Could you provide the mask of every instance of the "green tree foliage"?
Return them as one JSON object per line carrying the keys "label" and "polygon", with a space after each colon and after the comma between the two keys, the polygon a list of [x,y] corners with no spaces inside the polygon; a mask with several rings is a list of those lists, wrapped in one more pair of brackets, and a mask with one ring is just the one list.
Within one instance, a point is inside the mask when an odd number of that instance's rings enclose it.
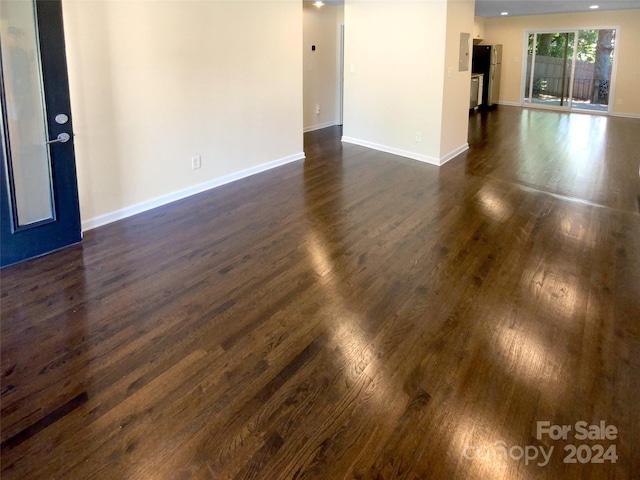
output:
{"label": "green tree foliage", "polygon": [[598,36],[598,30],[582,30],[579,32],[578,45],[577,58],[579,61],[583,61],[591,63],[595,62],[596,48],[596,44]]}
{"label": "green tree foliage", "polygon": [[572,49],[574,33],[551,33],[549,34],[539,34],[536,55],[545,56],[556,58],[565,58],[568,52],[572,57],[573,51],[573,47]]}
{"label": "green tree foliage", "polygon": [[[577,50],[577,60],[591,63],[595,63],[598,56],[598,49],[605,55],[609,52],[609,58],[614,44],[614,38],[613,31],[609,30],[604,31],[596,30],[579,30]],[[545,56],[556,58],[565,58],[565,54],[573,56],[573,47],[574,33],[546,33],[537,35],[538,43],[537,41],[536,55]],[[533,35],[529,35],[529,52],[533,51]],[[605,32],[602,37],[599,40],[599,32]]]}

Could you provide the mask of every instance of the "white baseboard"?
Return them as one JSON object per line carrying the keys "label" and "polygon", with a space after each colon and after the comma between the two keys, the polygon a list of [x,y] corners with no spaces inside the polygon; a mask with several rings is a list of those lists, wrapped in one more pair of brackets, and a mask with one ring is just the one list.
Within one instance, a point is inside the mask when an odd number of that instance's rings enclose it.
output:
{"label": "white baseboard", "polygon": [[611,116],[628,118],[640,119],[640,114],[612,112],[608,114]]}
{"label": "white baseboard", "polygon": [[433,165],[440,166],[440,160],[436,158],[425,155],[399,149],[351,137],[343,136],[341,140],[344,142],[353,144],[396,155],[412,159]]}
{"label": "white baseboard", "polygon": [[300,152],[283,158],[253,167],[221,177],[178,191],[174,192],[112,212],[89,219],[82,222],[82,230],[86,231],[144,212],[205,191],[242,179],[295,161],[301,160],[305,158],[304,152]]}
{"label": "white baseboard", "polygon": [[517,102],[501,101],[500,102],[499,100],[498,105],[515,106],[518,107],[522,106],[522,104]]}
{"label": "white baseboard", "polygon": [[440,166],[461,153],[469,149],[468,142],[450,152],[439,159],[438,158],[399,149],[351,137],[343,136],[341,141],[362,146],[376,150],[408,158],[433,165]]}
{"label": "white baseboard", "polygon": [[303,128],[303,132],[306,133],[317,130],[334,126],[337,124],[335,120],[307,127]]}
{"label": "white baseboard", "polygon": [[447,162],[451,160],[460,154],[468,150],[469,149],[469,145],[470,144],[466,143],[446,154],[440,160],[440,165],[444,165]]}

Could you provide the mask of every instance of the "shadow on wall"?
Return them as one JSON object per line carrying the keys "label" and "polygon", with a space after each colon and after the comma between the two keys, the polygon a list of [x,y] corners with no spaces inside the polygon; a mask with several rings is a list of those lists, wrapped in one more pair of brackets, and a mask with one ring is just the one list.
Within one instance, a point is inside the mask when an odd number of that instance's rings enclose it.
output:
{"label": "shadow on wall", "polygon": [[[93,217],[99,198],[120,198],[122,194],[122,179],[123,173],[119,161],[123,154],[116,127],[118,120],[117,103],[112,89],[118,80],[117,75],[112,66],[114,52],[79,39],[96,38],[102,44],[110,45],[114,33],[111,27],[113,21],[107,9],[108,2],[75,2],[70,5],[65,5],[64,16],[70,84],[71,104],[75,130],[75,146],[81,215],[83,220]],[[86,21],[88,17],[93,18],[89,26]],[[89,101],[99,97],[100,102]],[[88,16],[84,9],[92,10]]]}

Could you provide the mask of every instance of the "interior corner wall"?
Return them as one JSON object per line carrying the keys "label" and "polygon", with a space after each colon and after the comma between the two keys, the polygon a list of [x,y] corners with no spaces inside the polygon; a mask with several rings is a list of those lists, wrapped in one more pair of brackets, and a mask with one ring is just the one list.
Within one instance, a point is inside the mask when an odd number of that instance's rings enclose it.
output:
{"label": "interior corner wall", "polygon": [[[81,210],[83,225],[91,224],[95,219],[128,211],[135,207],[248,171],[254,171],[264,165],[303,157],[302,66],[302,6],[300,0],[248,1],[237,2],[204,0],[151,2],[138,0],[116,1],[81,1],[63,0],[63,6]],[[191,170],[191,158],[200,155],[203,162],[201,169]]]}
{"label": "interior corner wall", "polygon": [[503,51],[500,102],[507,103],[520,104],[524,37],[525,31],[571,28],[594,28],[619,27],[616,47],[618,56],[615,86],[613,112],[621,115],[640,116],[640,98],[638,94],[640,63],[640,34],[640,9],[633,9],[545,15],[490,18],[485,19],[483,44],[503,44]]}
{"label": "interior corner wall", "polygon": [[[468,140],[469,104],[471,75],[472,37],[474,22],[475,0],[457,0],[447,2],[447,25],[445,55],[444,88],[442,116],[442,130],[439,159],[441,163],[450,159],[468,148]],[[468,69],[461,72],[459,62],[461,47],[461,33],[468,33],[469,37],[466,44],[468,54],[466,63]]]}
{"label": "interior corner wall", "polygon": [[389,1],[345,0],[345,25],[344,140],[432,163],[439,163],[440,158],[445,54],[444,42],[447,22],[447,0]]}
{"label": "interior corner wall", "polygon": [[[337,124],[338,120],[337,102],[338,90],[337,78],[338,74],[338,30],[339,14],[344,6],[325,5],[319,8],[308,2],[303,2],[303,66],[304,130],[308,131]],[[317,114],[317,107],[321,110]],[[316,50],[311,50],[314,45]]]}

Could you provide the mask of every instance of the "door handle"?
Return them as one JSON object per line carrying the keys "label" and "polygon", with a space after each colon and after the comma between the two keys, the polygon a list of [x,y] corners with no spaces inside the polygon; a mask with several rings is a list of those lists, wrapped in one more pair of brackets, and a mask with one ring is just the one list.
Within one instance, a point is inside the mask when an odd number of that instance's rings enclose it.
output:
{"label": "door handle", "polygon": [[71,139],[69,138],[71,138],[69,134],[65,132],[63,132],[58,135],[56,139],[50,140],[44,143],[47,143],[45,144],[61,143],[65,143]]}

